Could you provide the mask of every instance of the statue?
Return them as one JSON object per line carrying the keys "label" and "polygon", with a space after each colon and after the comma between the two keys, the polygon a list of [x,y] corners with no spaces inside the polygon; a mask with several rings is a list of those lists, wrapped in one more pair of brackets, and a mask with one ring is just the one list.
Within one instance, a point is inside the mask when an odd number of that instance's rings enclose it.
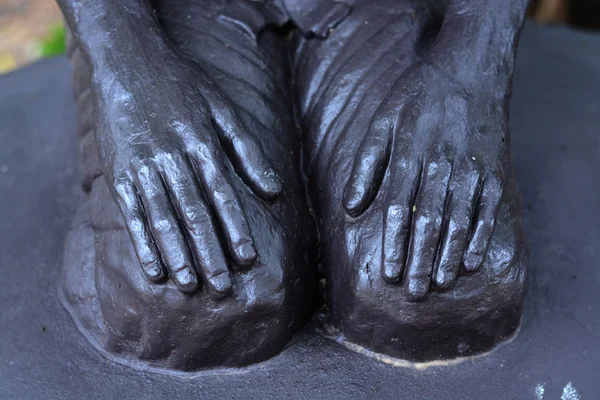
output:
{"label": "statue", "polygon": [[519,326],[526,283],[527,254],[521,219],[521,205],[509,152],[508,110],[517,42],[528,0],[344,0],[104,0],[58,0],[73,34],[69,44],[80,123],[83,185],[86,195],[66,245],[63,300],[83,334],[101,351],[123,362],[169,370],[191,371],[219,367],[237,367],[263,361],[280,352],[317,307],[318,264],[325,275],[330,324],[341,338],[373,352],[416,362],[455,358],[487,352],[513,335]]}

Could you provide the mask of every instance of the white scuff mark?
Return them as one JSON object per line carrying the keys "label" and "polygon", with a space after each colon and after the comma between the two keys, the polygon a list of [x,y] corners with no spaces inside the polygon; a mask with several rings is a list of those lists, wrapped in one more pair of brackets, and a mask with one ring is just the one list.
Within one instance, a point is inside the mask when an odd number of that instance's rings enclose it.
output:
{"label": "white scuff mark", "polygon": [[570,381],[564,388],[561,396],[561,400],[580,400],[580,397],[577,391]]}
{"label": "white scuff mark", "polygon": [[535,389],[535,393],[536,397],[537,400],[543,400],[543,398],[545,391],[545,384],[538,384]]}

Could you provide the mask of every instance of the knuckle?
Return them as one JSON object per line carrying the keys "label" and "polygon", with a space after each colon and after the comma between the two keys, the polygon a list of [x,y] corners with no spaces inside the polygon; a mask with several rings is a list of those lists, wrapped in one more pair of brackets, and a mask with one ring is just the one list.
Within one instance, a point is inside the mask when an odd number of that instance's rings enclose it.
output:
{"label": "knuckle", "polygon": [[431,225],[431,218],[425,213],[420,213],[415,217],[415,221],[416,225],[423,226],[428,226],[430,223]]}
{"label": "knuckle", "polygon": [[479,251],[485,247],[492,233],[494,228],[493,224],[487,221],[479,221],[476,228],[475,233],[471,239],[469,246],[469,253],[471,253],[475,250]]}
{"label": "knuckle", "polygon": [[172,153],[162,148],[158,148],[153,150],[152,155],[151,157],[154,162],[154,163],[158,163],[167,162],[170,158],[171,154]]}
{"label": "knuckle", "polygon": [[417,160],[413,160],[405,157],[402,157],[395,162],[396,170],[404,174],[409,181],[415,181],[418,179],[420,168],[420,164]]}
{"label": "knuckle", "polygon": [[259,148],[252,135],[239,133],[229,139],[232,147],[237,150],[242,151],[251,148],[255,152],[259,152]]}
{"label": "knuckle", "polygon": [[160,268],[159,263],[157,258],[152,256],[148,254],[144,254],[140,255],[141,265],[141,266],[144,271],[148,271],[151,272],[157,268]]}
{"label": "knuckle", "polygon": [[129,161],[129,166],[130,170],[135,171],[137,171],[143,168],[149,168],[151,164],[151,161],[149,157],[141,155],[142,154],[137,154],[133,156],[132,156],[130,160]]}
{"label": "knuckle", "polygon": [[222,191],[218,191],[220,194],[219,198],[215,201],[221,206],[221,208],[231,214],[235,218],[240,219],[244,215],[242,207],[235,194],[231,188],[229,187],[230,190],[225,189]]}
{"label": "knuckle", "polygon": [[481,175],[481,163],[478,156],[474,155],[468,155],[465,160],[462,164],[459,170],[463,175],[467,176],[477,176]]}
{"label": "knuckle", "polygon": [[153,150],[151,158],[153,164],[158,166],[165,167],[174,166],[181,160],[178,156],[181,152],[176,148],[169,149],[161,148]]}
{"label": "knuckle", "polygon": [[117,171],[115,171],[113,175],[112,175],[115,188],[119,187],[123,189],[127,188],[131,183],[132,181],[130,176],[129,171],[123,168]]}
{"label": "knuckle", "polygon": [[119,202],[123,202],[123,205],[127,205],[131,200],[129,199],[131,190],[129,188],[129,181],[123,180],[117,178],[114,183],[114,189],[117,195],[117,197]]}
{"label": "knuckle", "polygon": [[132,232],[135,239],[138,243],[142,241],[142,233],[146,228],[143,220],[133,213],[126,216],[127,225],[131,233]]}
{"label": "knuckle", "polygon": [[442,221],[442,217],[437,215],[432,215],[431,212],[425,211],[424,212],[417,214],[415,218],[415,224],[419,227],[424,231],[428,232],[432,230],[441,226]]}
{"label": "knuckle", "polygon": [[188,272],[193,273],[189,267],[189,264],[182,260],[176,260],[170,263],[169,267],[170,271],[174,274],[176,274],[175,279],[182,280],[185,276],[185,272]]}
{"label": "knuckle", "polygon": [[451,217],[448,221],[448,233],[451,239],[458,239],[466,236],[468,232],[468,227],[471,220],[467,217],[459,218],[461,217]]}
{"label": "knuckle", "polygon": [[396,162],[397,169],[400,171],[404,171],[406,172],[411,171],[413,166],[411,162],[407,159],[403,157]]}
{"label": "knuckle", "polygon": [[377,116],[371,123],[370,127],[370,131],[374,133],[386,133],[390,130],[392,126],[392,122],[391,113],[385,111]]}
{"label": "knuckle", "polygon": [[434,161],[430,161],[425,165],[424,170],[426,176],[430,178],[441,177],[448,174],[452,169],[452,164],[444,156],[439,159]]}
{"label": "knuckle", "polygon": [[451,114],[458,116],[464,116],[468,114],[469,108],[469,102],[466,96],[462,94],[458,93],[454,93],[444,98],[444,106],[447,111]]}
{"label": "knuckle", "polygon": [[211,160],[214,154],[213,148],[207,142],[199,141],[195,141],[188,146],[188,150],[189,154],[200,161]]}
{"label": "knuckle", "polygon": [[482,238],[484,241],[488,239],[494,229],[494,221],[491,219],[485,219],[482,223],[480,227],[481,235],[482,233]]}
{"label": "knuckle", "polygon": [[403,217],[408,215],[409,208],[408,205],[401,205],[393,204],[388,207],[387,214],[388,218],[394,219],[398,219],[403,218]]}
{"label": "knuckle", "polygon": [[170,152],[160,150],[162,151],[158,152],[153,156],[154,162],[164,170],[169,171],[175,172],[180,170],[183,166],[184,161],[182,155],[180,151],[174,151]]}
{"label": "knuckle", "polygon": [[176,227],[174,223],[169,219],[164,217],[160,217],[155,219],[152,224],[153,229],[161,236],[166,235],[172,234],[176,231]]}
{"label": "knuckle", "polygon": [[115,185],[114,189],[116,194],[115,199],[119,207],[126,218],[134,218],[138,209],[138,204],[137,199],[131,189],[129,185],[124,183],[120,183]]}
{"label": "knuckle", "polygon": [[499,202],[503,194],[504,189],[504,185],[500,183],[494,182],[489,182],[484,186],[482,198],[482,202],[485,206],[489,208],[489,212],[494,213],[499,204]]}
{"label": "knuckle", "polygon": [[147,159],[137,159],[132,161],[132,167],[135,175],[140,182],[147,182],[151,179],[153,170],[151,161]]}
{"label": "knuckle", "polygon": [[196,236],[200,235],[202,228],[206,223],[206,218],[201,215],[197,210],[191,209],[183,211],[181,216],[182,222],[185,227],[191,235]]}
{"label": "knuckle", "polygon": [[392,275],[396,273],[401,267],[400,263],[403,261],[404,252],[396,246],[390,246],[385,246],[384,253],[384,261],[386,265],[381,270],[386,272]]}
{"label": "knuckle", "polygon": [[[188,118],[188,120],[172,119],[168,124],[169,129],[174,132],[175,132],[180,136],[187,138],[194,135],[194,128],[195,124],[191,122],[191,118]],[[196,109],[198,119],[204,121],[208,120],[208,115],[205,109],[201,106]]]}
{"label": "knuckle", "polygon": [[443,156],[439,162],[439,168],[441,173],[446,175],[448,174],[452,171],[453,167],[452,163],[451,162],[448,158],[444,157]]}
{"label": "knuckle", "polygon": [[437,171],[438,171],[439,167],[440,166],[436,163],[438,162],[427,162],[424,167],[424,175],[426,175],[428,177],[434,176]]}
{"label": "knuckle", "polygon": [[499,191],[503,188],[503,184],[504,180],[503,175],[501,172],[497,171],[491,173],[487,176],[486,183],[492,190]]}

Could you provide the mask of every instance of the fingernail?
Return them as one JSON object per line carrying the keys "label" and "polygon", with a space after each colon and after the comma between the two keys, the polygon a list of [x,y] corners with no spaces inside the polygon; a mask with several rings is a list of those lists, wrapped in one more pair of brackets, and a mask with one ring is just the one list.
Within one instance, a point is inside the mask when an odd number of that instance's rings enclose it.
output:
{"label": "fingernail", "polygon": [[228,293],[232,288],[232,283],[228,273],[224,272],[209,279],[209,282],[211,286],[213,291],[221,295]]}
{"label": "fingernail", "polygon": [[159,262],[153,262],[152,264],[148,265],[146,265],[144,270],[148,278],[153,281],[157,281],[162,279],[164,277],[163,270],[158,263]]}
{"label": "fingernail", "polygon": [[418,283],[412,282],[408,284],[407,290],[408,296],[409,301],[417,302],[423,300],[427,294],[429,290],[428,286]]}
{"label": "fingernail", "polygon": [[257,254],[256,250],[254,246],[251,242],[246,242],[241,244],[236,247],[235,252],[242,266],[251,266],[257,258]]}
{"label": "fingernail", "polygon": [[399,266],[395,263],[391,263],[387,262],[385,264],[384,262],[383,273],[383,278],[389,283],[397,283],[400,279],[400,270]]}
{"label": "fingernail", "polygon": [[283,185],[277,174],[273,170],[269,170],[264,172],[262,178],[258,184],[259,185],[257,194],[265,200],[273,200],[281,194]]}
{"label": "fingernail", "polygon": [[436,286],[441,289],[447,289],[450,287],[453,280],[451,275],[441,271],[440,270],[437,274],[435,281]]}
{"label": "fingernail", "polygon": [[198,281],[193,271],[189,267],[177,272],[175,278],[177,284],[181,291],[188,293],[194,292],[198,286]]}
{"label": "fingernail", "polygon": [[480,266],[483,261],[483,257],[481,255],[475,254],[467,254],[464,259],[463,263],[465,268],[468,272],[474,272],[478,270]]}
{"label": "fingernail", "polygon": [[358,196],[356,192],[352,191],[354,192],[350,195],[346,196],[345,204],[345,208],[348,214],[353,217],[357,217],[360,213],[359,210],[360,196]]}
{"label": "fingernail", "polygon": [[363,193],[362,193],[353,186],[347,186],[344,193],[344,206],[348,214],[353,217],[357,217],[361,214],[360,205],[363,197]]}
{"label": "fingernail", "polygon": [[266,190],[274,196],[276,196],[280,194],[282,190],[282,183],[278,176],[273,170],[270,170],[266,172],[267,179],[268,178],[266,181],[267,182],[267,186]]}

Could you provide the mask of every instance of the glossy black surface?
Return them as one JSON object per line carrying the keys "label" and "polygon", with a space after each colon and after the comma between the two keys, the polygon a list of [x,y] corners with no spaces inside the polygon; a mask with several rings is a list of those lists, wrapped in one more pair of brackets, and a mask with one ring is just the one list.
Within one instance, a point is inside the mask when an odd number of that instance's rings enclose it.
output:
{"label": "glossy black surface", "polygon": [[[527,5],[527,0],[366,1],[296,0],[233,1],[125,0],[88,1],[60,0],[74,38],[69,44],[80,123],[83,183],[88,198],[81,207],[65,252],[64,301],[80,328],[96,346],[125,359],[141,360],[154,366],[188,371],[218,366],[243,366],[275,355],[314,309],[318,245],[332,324],[345,339],[381,353],[413,361],[448,359],[485,352],[512,335],[519,326],[526,281],[527,253],[521,219],[522,206],[509,153],[508,111],[516,46]],[[312,229],[314,215],[320,233]]]}
{"label": "glossy black surface", "polygon": [[486,351],[513,334],[519,324],[526,279],[527,253],[521,219],[522,207],[509,152],[508,110],[516,44],[526,1],[472,2],[352,1],[352,13],[323,40],[300,39],[295,55],[296,95],[305,141],[305,168],[319,226],[332,323],[346,339],[374,351],[413,361],[447,359]]}

